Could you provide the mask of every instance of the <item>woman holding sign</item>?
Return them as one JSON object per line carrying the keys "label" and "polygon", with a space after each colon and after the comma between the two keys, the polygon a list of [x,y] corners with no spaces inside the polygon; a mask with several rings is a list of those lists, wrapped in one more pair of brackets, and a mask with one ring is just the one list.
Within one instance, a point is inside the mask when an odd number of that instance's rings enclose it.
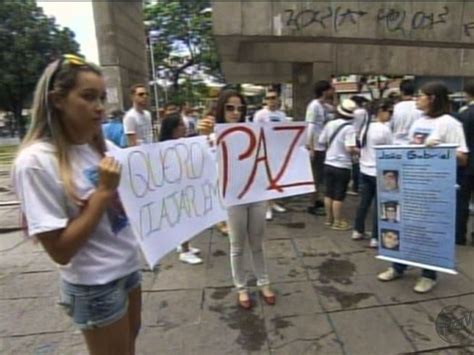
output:
{"label": "woman holding sign", "polygon": [[[439,144],[454,144],[458,145],[456,157],[457,155],[458,166],[466,166],[468,149],[467,148],[463,128],[460,122],[449,115],[450,109],[450,104],[447,87],[443,83],[433,82],[425,85],[421,88],[421,92],[416,103],[418,109],[423,111],[424,115],[413,123],[409,133],[409,137],[411,144],[423,144],[429,146],[433,146]],[[431,291],[436,284],[437,274],[434,270],[422,269],[422,275],[417,282],[414,288],[414,292],[423,293]],[[403,264],[395,263],[387,270],[377,276],[380,281],[390,281],[401,277],[408,266]]]}
{"label": "woman holding sign", "polygon": [[107,150],[113,149],[112,144],[103,140],[101,124],[104,115],[106,91],[104,78],[97,67],[74,55],[64,55],[46,68],[37,85],[34,97],[32,122],[14,164],[13,173],[14,186],[21,203],[26,222],[29,236],[39,241],[53,261],[59,264],[60,282],[60,303],[83,334],[91,354],[134,354],[141,318],[141,281],[137,243],[117,194],[121,168],[115,159],[106,156]]}
{"label": "woman holding sign", "polygon": [[[234,206],[228,208],[228,220],[230,240],[231,267],[234,284],[238,292],[238,305],[245,309],[249,309],[253,306],[248,292],[244,266],[244,249],[248,244],[250,247],[253,270],[257,279],[257,285],[260,289],[260,293],[267,304],[274,305],[276,301],[275,296],[270,287],[270,283],[266,269],[263,247],[263,239],[265,231],[266,222],[265,217],[267,204],[266,200],[261,202],[251,203],[242,205]],[[217,103],[216,114],[216,123],[241,123],[245,121],[247,107],[244,99],[242,95],[236,91],[232,90],[224,90],[220,95]],[[204,119],[197,125],[202,134],[208,134],[212,133],[214,124],[213,120]]]}

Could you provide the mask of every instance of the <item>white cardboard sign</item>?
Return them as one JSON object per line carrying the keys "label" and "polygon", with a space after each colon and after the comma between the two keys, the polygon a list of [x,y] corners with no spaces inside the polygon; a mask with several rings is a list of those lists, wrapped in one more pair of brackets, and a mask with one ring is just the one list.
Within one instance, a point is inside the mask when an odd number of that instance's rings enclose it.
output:
{"label": "white cardboard sign", "polygon": [[216,131],[219,172],[220,180],[219,184],[225,206],[230,206],[314,192],[315,188],[310,162],[309,153],[305,147],[306,123],[266,123],[262,124],[250,123],[241,124],[221,124],[216,126]]}
{"label": "white cardboard sign", "polygon": [[131,148],[114,150],[110,152],[122,165],[122,171],[119,192],[123,205],[149,266],[153,267],[164,255],[207,228],[228,218],[219,193],[215,158],[205,137],[195,137],[139,146]]}

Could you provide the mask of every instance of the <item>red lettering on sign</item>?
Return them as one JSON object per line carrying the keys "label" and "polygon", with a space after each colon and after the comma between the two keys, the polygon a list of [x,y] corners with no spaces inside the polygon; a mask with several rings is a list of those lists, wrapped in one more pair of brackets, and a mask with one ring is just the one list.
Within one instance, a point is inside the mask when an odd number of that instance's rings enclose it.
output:
{"label": "red lettering on sign", "polygon": [[217,146],[222,144],[223,154],[223,180],[222,184],[223,188],[222,190],[223,196],[225,198],[227,189],[229,176],[228,153],[227,143],[223,140],[226,136],[235,132],[241,132],[247,135],[249,139],[249,146],[247,150],[239,156],[239,160],[248,159],[254,152],[257,140],[253,132],[250,128],[243,126],[237,126],[224,131],[217,140]]}
{"label": "red lettering on sign", "polygon": [[[266,170],[267,176],[270,182],[273,180],[270,168],[267,157],[267,149],[264,129],[260,127],[260,133],[257,148],[258,146],[252,171],[246,184],[244,188],[237,197],[240,199],[248,192],[254,181],[257,172],[258,164],[264,162]],[[260,152],[263,145],[264,156],[260,157]]]}
{"label": "red lettering on sign", "polygon": [[294,132],[294,137],[289,145],[281,165],[274,178],[269,163],[269,153],[267,147],[267,139],[265,133],[264,127],[261,127],[258,133],[254,133],[250,128],[243,126],[236,126],[223,131],[217,140],[217,144],[222,146],[223,175],[222,190],[223,196],[226,196],[229,180],[229,150],[225,138],[229,135],[235,133],[243,133],[249,138],[249,143],[244,152],[238,156],[239,161],[245,160],[254,156],[253,166],[250,174],[242,190],[237,197],[241,199],[248,193],[254,183],[260,163],[264,164],[265,170],[269,184],[266,190],[275,190],[279,192],[283,192],[285,188],[309,185],[314,185],[314,181],[305,181],[291,182],[287,184],[280,184],[280,181],[285,174],[299,141],[305,130],[305,126],[287,125],[289,126],[282,126],[272,127],[273,131],[280,132],[286,132],[290,131]]}
{"label": "red lettering on sign", "polygon": [[268,189],[273,190],[282,191],[282,187],[278,185],[278,182],[285,173],[289,163],[291,157],[298,142],[298,141],[305,130],[305,126],[281,126],[272,128],[275,131],[296,131],[295,137],[290,145],[280,170],[275,178],[270,180],[270,185]]}

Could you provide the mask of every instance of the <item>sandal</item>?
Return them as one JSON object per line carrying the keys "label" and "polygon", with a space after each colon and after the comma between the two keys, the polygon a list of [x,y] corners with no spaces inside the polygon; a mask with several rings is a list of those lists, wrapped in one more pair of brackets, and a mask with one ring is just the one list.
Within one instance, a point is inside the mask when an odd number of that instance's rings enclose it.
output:
{"label": "sandal", "polygon": [[328,226],[332,226],[334,223],[334,221],[328,220],[327,219],[324,223],[324,225]]}
{"label": "sandal", "polygon": [[331,229],[339,231],[346,231],[352,229],[352,227],[348,222],[344,220],[339,220],[341,221],[335,221],[331,227]]}

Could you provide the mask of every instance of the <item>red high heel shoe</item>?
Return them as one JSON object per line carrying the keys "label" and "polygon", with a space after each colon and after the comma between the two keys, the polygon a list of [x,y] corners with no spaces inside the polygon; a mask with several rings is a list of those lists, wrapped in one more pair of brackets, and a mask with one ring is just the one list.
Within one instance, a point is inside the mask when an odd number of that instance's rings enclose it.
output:
{"label": "red high heel shoe", "polygon": [[275,295],[270,296],[266,296],[261,290],[260,293],[262,297],[267,305],[275,305],[276,303],[276,299]]}
{"label": "red high heel shoe", "polygon": [[238,294],[237,297],[237,302],[239,307],[244,309],[247,310],[251,309],[252,307],[252,305],[250,297],[249,296],[247,300],[243,300],[240,298],[240,294]]}

